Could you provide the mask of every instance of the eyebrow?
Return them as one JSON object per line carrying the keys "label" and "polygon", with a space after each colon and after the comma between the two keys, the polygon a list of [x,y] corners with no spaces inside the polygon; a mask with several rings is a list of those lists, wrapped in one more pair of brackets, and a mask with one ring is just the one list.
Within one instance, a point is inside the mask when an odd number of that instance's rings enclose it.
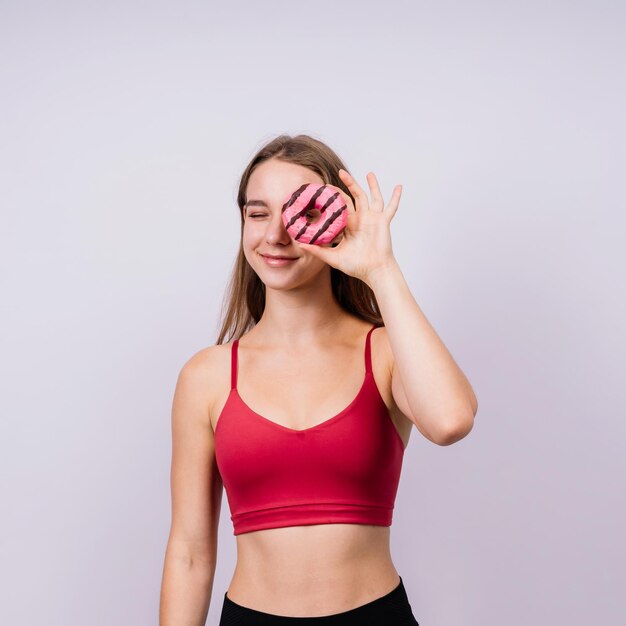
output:
{"label": "eyebrow", "polygon": [[267,208],[269,208],[267,204],[264,201],[260,200],[248,200],[244,205],[244,210],[252,206],[259,206]]}

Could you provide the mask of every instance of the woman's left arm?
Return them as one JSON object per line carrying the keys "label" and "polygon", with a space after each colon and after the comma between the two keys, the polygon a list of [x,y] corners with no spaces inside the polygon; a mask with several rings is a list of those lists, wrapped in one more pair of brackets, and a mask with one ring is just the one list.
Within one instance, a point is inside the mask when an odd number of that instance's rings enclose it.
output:
{"label": "woman's left arm", "polygon": [[392,394],[399,409],[435,442],[441,445],[449,445],[465,437],[472,429],[478,405],[476,397],[469,382],[423,313],[411,292],[398,263],[394,260],[390,264],[373,270],[364,280],[373,290],[381,312],[393,356],[392,383]]}
{"label": "woman's left arm", "polygon": [[338,174],[355,199],[356,205],[341,188],[336,187],[346,201],[347,225],[336,248],[296,243],[310,253],[345,273],[363,280],[373,290],[387,330],[387,337],[393,356],[392,383],[392,395],[399,409],[429,438],[440,445],[449,445],[466,436],[472,428],[478,402],[469,382],[418,306],[405,280],[392,250],[390,224],[398,208],[402,189],[402,185],[397,185],[386,208],[376,177],[372,171],[367,176],[372,201],[347,171],[340,169]]}

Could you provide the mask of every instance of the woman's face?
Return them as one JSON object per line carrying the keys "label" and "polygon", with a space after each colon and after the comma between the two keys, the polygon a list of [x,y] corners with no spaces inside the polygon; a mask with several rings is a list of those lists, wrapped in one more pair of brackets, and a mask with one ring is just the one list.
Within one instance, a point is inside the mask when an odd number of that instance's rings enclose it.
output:
{"label": "woman's face", "polygon": [[[246,258],[253,269],[264,283],[269,286],[293,285],[319,272],[326,264],[307,252],[292,239],[284,226],[281,215],[282,206],[288,197],[304,183],[325,183],[319,175],[306,167],[274,159],[270,159],[258,165],[249,178],[246,194],[247,203],[244,210],[243,248]],[[283,261],[272,261],[267,259],[266,255],[287,257],[293,260]]]}

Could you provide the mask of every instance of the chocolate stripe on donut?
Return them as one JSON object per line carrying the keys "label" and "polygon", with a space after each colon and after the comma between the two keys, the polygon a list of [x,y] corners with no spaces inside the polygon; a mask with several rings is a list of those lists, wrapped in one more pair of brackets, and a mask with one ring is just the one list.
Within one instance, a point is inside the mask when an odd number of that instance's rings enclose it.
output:
{"label": "chocolate stripe on donut", "polygon": [[[325,212],[327,208],[333,204],[339,195],[338,191],[328,198],[326,202],[320,210],[320,216]],[[315,234],[313,238],[309,243],[311,243],[320,236],[336,218],[338,215],[333,215],[324,227]],[[313,225],[306,223],[296,235],[295,239],[299,239]],[[303,212],[300,212],[290,223],[292,223],[301,216]],[[315,207],[310,207],[310,202],[305,209],[308,210]],[[339,214],[342,212],[339,209]]]}
{"label": "chocolate stripe on donut", "polygon": [[309,243],[313,244],[318,237],[323,234],[333,221],[339,217],[344,210],[348,207],[344,204],[341,208],[334,212],[331,216],[325,223],[321,229],[317,231],[315,235],[312,238]]}
{"label": "chocolate stripe on donut", "polygon": [[315,209],[315,205],[319,196],[326,190],[326,185],[318,189],[311,197],[308,203],[305,208],[301,212],[302,215],[310,210]]}
{"label": "chocolate stripe on donut", "polygon": [[322,214],[323,213],[324,213],[326,209],[327,208],[331,205],[332,205],[339,195],[339,192],[337,192],[331,196],[326,202],[320,210]]}
{"label": "chocolate stripe on donut", "polygon": [[287,203],[284,204],[281,212],[283,212],[291,206],[298,198],[308,186],[311,183],[305,183],[294,192]]}
{"label": "chocolate stripe on donut", "polygon": [[[326,189],[326,185],[318,189],[311,197],[307,204],[298,212],[293,215],[286,225],[287,229],[295,222],[306,214],[310,210],[315,208],[315,202],[322,192],[323,193]],[[285,206],[284,208],[288,208],[292,203],[291,199]],[[302,192],[299,188],[299,190],[293,194],[297,194],[296,199]],[[311,183],[304,185],[306,187]]]}

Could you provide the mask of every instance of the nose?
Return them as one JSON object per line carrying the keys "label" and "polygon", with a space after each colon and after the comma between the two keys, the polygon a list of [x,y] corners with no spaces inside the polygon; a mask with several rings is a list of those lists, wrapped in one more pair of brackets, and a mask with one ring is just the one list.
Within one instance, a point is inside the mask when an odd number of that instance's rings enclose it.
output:
{"label": "nose", "polygon": [[291,240],[290,236],[284,225],[281,212],[276,212],[268,222],[268,225],[266,233],[266,241],[270,244],[274,245],[279,244],[289,244]]}

